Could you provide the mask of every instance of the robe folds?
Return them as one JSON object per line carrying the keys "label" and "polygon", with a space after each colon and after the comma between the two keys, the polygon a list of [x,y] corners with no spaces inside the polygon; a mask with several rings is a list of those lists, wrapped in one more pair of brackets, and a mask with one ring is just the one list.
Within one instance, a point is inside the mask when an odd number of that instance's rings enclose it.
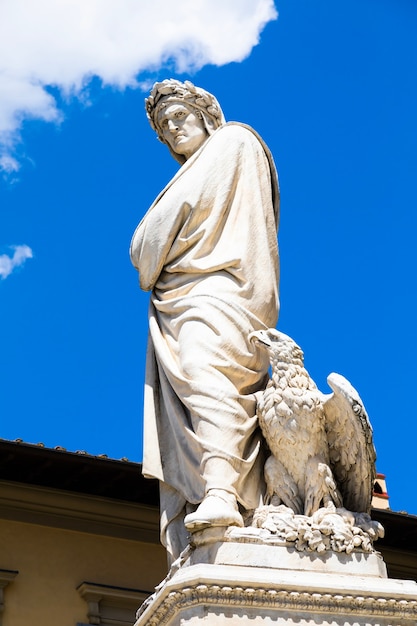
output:
{"label": "robe folds", "polygon": [[187,503],[199,504],[208,488],[224,488],[236,494],[239,502],[248,510],[259,505],[262,466],[259,460],[260,434],[257,426],[255,393],[265,385],[269,359],[255,348],[247,337],[252,331],[275,326],[277,320],[279,267],[277,237],[279,198],[276,170],[267,147],[253,130],[243,124],[229,123],[216,130],[186,162],[157,198],[135,231],[131,246],[131,258],[140,275],[140,288],[150,290],[149,331],[145,389],[143,474],[161,480],[166,498],[162,507],[162,531]]}

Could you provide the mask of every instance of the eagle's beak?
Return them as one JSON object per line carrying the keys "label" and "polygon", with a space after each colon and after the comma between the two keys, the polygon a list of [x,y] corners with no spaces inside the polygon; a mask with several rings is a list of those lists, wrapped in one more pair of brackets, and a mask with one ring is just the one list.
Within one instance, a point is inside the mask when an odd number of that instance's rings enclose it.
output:
{"label": "eagle's beak", "polygon": [[249,340],[256,344],[262,344],[262,345],[267,347],[271,347],[271,342],[265,330],[259,330],[253,332],[249,334]]}

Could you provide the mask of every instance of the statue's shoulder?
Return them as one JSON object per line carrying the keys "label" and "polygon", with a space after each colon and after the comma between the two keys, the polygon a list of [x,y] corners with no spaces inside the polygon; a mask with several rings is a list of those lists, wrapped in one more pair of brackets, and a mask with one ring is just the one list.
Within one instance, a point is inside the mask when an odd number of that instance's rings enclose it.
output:
{"label": "statue's shoulder", "polygon": [[216,130],[215,135],[225,137],[227,136],[228,139],[236,138],[238,140],[251,140],[254,138],[259,139],[259,135],[257,134],[255,130],[248,125],[239,122],[231,121],[223,125]]}
{"label": "statue's shoulder", "polygon": [[251,146],[258,144],[264,145],[263,141],[253,128],[247,125],[242,123],[232,121],[225,124],[218,128],[210,138],[210,143],[217,147],[221,144],[223,144],[223,149],[229,151],[241,148],[246,145]]}

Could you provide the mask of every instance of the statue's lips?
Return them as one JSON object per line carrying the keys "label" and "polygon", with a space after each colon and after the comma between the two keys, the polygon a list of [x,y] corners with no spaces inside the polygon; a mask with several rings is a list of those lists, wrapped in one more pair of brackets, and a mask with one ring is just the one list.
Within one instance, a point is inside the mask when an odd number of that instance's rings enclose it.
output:
{"label": "statue's lips", "polygon": [[182,139],[187,138],[185,134],[183,133],[179,133],[173,137],[174,142],[177,143]]}

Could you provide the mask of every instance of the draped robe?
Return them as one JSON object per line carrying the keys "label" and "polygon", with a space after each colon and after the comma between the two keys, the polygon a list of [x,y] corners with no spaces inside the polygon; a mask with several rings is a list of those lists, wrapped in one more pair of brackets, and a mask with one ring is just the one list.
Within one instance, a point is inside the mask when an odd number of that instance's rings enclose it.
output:
{"label": "draped robe", "polygon": [[267,356],[259,353],[247,338],[251,331],[275,326],[277,320],[279,267],[277,237],[279,198],[276,171],[269,151],[258,135],[249,127],[236,123],[220,126],[186,162],[157,198],[135,231],[131,246],[131,258],[140,275],[140,288],[151,291],[145,393],[143,474],[161,480],[161,534],[163,541],[167,525],[183,510],[186,503],[199,504],[208,488],[223,488],[236,494],[238,500],[247,510],[258,506],[262,481],[259,455],[260,437],[257,425],[255,392],[264,387],[268,366]]}

